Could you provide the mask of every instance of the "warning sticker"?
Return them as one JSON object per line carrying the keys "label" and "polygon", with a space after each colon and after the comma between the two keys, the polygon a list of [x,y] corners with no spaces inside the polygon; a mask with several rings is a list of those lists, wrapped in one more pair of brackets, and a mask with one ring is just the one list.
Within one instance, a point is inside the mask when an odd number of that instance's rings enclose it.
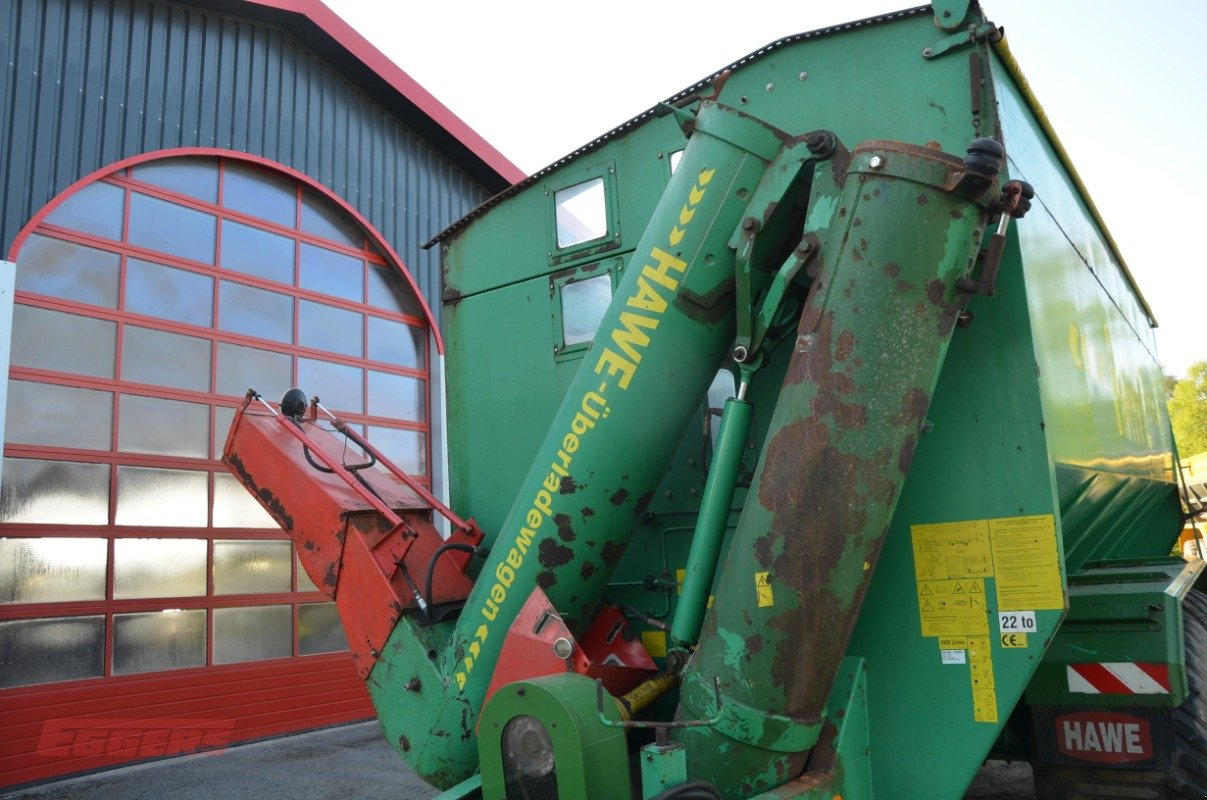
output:
{"label": "warning sticker", "polygon": [[667,653],[667,636],[665,632],[661,631],[652,631],[648,630],[641,633],[642,644],[652,657],[665,657]]}
{"label": "warning sticker", "polygon": [[769,571],[755,573],[755,582],[757,602],[759,607],[769,607],[774,605],[774,600],[772,588],[769,581]]}
{"label": "warning sticker", "polygon": [[923,636],[950,637],[965,635],[988,635],[988,619],[986,611],[984,580],[980,578],[957,580],[923,580],[917,582],[917,590]]}
{"label": "warning sticker", "polygon": [[920,580],[928,580],[973,577],[989,577],[993,575],[993,564],[990,545],[988,520],[971,521],[911,526],[916,578]]}
{"label": "warning sticker", "polygon": [[998,712],[990,640],[988,636],[968,637],[968,657],[970,669],[974,722],[998,723]]}
{"label": "warning sticker", "polygon": [[1064,609],[1064,600],[1054,520],[1052,514],[989,520],[998,610],[1019,610]]}

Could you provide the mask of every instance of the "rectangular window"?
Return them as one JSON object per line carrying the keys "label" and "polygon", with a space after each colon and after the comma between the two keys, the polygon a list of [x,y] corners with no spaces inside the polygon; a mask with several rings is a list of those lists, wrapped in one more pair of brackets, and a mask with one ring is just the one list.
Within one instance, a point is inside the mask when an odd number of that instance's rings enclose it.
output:
{"label": "rectangular window", "polygon": [[204,264],[214,264],[217,221],[214,216],[167,201],[139,193],[131,193],[128,240],[132,245],[164,253]]}
{"label": "rectangular window", "polygon": [[126,452],[204,458],[208,457],[209,435],[209,406],[201,404],[135,395],[120,395],[120,421],[117,449]]}
{"label": "rectangular window", "polygon": [[297,579],[297,592],[305,592],[320,591],[314,583],[306,572],[300,560],[295,551],[295,564]]}
{"label": "rectangular window", "polygon": [[208,391],[210,384],[211,342],[194,337],[128,325],[124,325],[122,354],[122,380],[199,391]]}
{"label": "rectangular window", "polygon": [[602,238],[608,233],[607,205],[603,178],[595,178],[557,191],[554,196],[557,235],[556,240],[558,248],[565,248]]}
{"label": "rectangular window", "polygon": [[117,496],[115,524],[137,526],[206,527],[208,513],[208,472],[126,466],[119,466],[117,470]]}
{"label": "rectangular window", "polygon": [[403,323],[370,316],[368,320],[368,355],[369,359],[405,367],[419,369],[425,368],[425,361],[427,330]]}
{"label": "rectangular window", "polygon": [[293,297],[229,281],[221,281],[219,303],[219,328],[225,330],[250,336],[288,343],[293,340]]}
{"label": "rectangular window", "polygon": [[213,565],[213,591],[216,595],[285,592],[291,591],[291,558],[294,550],[290,541],[216,540],[214,544]]}
{"label": "rectangular window", "polygon": [[162,611],[114,614],[113,675],[120,675],[205,666],[206,613],[204,609],[167,609]]}
{"label": "rectangular window", "polygon": [[215,476],[213,515],[213,528],[250,528],[269,529],[278,528],[278,525],[272,518],[241,484],[230,473],[218,472]]}
{"label": "rectangular window", "polygon": [[279,399],[292,384],[292,359],[290,355],[220,342],[218,346],[217,385],[216,390],[219,394],[243,398],[248,388],[253,388],[267,399],[274,401]]}
{"label": "rectangular window", "polygon": [[120,265],[120,256],[115,253],[34,234],[27,239],[20,252],[15,282],[17,290],[111,308],[117,307]]}
{"label": "rectangular window", "polygon": [[305,347],[329,351],[358,358],[363,356],[364,345],[363,328],[363,314],[307,300],[299,300],[299,344]]}
{"label": "rectangular window", "polygon": [[100,677],[104,670],[104,616],[84,616],[0,621],[0,688]]}
{"label": "rectangular window", "polygon": [[189,271],[133,258],[127,258],[124,309],[132,313],[152,316],[202,327],[212,326],[213,292],[213,278]]}
{"label": "rectangular window", "polygon": [[251,216],[271,221],[287,228],[296,228],[297,202],[296,185],[291,178],[249,163],[227,160],[224,164],[224,178],[222,190],[222,205]]}
{"label": "rectangular window", "polygon": [[221,265],[223,269],[233,270],[289,285],[294,284],[295,258],[295,242],[290,238],[225,219],[222,224]]}
{"label": "rectangular window", "polygon": [[80,525],[103,525],[108,522],[110,467],[106,464],[99,464],[16,458],[4,458],[3,483],[0,487],[0,522],[9,523]]}
{"label": "rectangular window", "polygon": [[424,381],[413,377],[385,373],[369,370],[368,375],[369,390],[368,413],[371,415],[415,422],[425,421],[426,411],[426,394]]}
{"label": "rectangular window", "polygon": [[364,302],[364,260],[308,244],[302,244],[300,260],[300,286],[305,289],[357,302]]}
{"label": "rectangular window", "polygon": [[306,655],[347,650],[348,646],[336,606],[334,602],[300,604],[298,614],[298,655]]}
{"label": "rectangular window", "polygon": [[214,621],[213,664],[222,664],[291,657],[293,644],[292,607],[288,605],[233,608],[218,608],[213,611]]}
{"label": "rectangular window", "polygon": [[0,538],[0,603],[35,603],[104,600],[106,590],[107,540],[102,538],[43,537],[39,538]]}
{"label": "rectangular window", "polygon": [[426,461],[426,436],[423,432],[377,426],[367,426],[367,440],[399,468],[411,475],[425,475],[427,466]]}
{"label": "rectangular window", "polygon": [[114,375],[116,347],[116,323],[17,303],[14,307],[11,353],[12,365],[111,379]]}
{"label": "rectangular window", "polygon": [[311,397],[318,395],[324,407],[335,413],[340,411],[355,413],[362,413],[364,409],[363,380],[363,370],[352,366],[313,359],[298,358],[298,385]]}
{"label": "rectangular window", "polygon": [[181,597],[202,596],[206,594],[207,541],[198,539],[139,538],[117,538],[114,543],[114,599],[129,599],[159,597]]}
{"label": "rectangular window", "polygon": [[12,443],[109,451],[112,441],[113,395],[109,392],[20,380],[10,380],[5,433],[6,441]]}
{"label": "rectangular window", "polygon": [[569,281],[561,285],[561,323],[563,343],[566,346],[591,342],[611,301],[612,293],[611,276],[607,273],[593,277]]}

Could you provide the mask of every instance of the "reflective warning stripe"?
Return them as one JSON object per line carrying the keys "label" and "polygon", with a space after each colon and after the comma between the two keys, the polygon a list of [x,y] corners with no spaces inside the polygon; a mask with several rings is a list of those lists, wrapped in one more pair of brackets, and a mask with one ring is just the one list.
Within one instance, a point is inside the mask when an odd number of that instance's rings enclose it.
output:
{"label": "reflective warning stripe", "polygon": [[1170,694],[1169,668],[1167,664],[1138,663],[1134,662],[1106,662],[1067,665],[1068,690],[1072,693],[1097,694]]}

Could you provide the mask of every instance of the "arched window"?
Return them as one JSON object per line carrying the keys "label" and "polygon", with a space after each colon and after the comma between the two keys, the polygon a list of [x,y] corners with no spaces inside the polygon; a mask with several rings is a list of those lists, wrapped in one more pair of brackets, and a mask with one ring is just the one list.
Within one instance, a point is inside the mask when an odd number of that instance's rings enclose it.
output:
{"label": "arched window", "polygon": [[301,656],[346,648],[336,613],[297,565],[289,542],[218,461],[235,410],[249,386],[273,401],[294,384],[321,397],[325,407],[361,428],[395,463],[426,481],[429,459],[429,321],[410,283],[349,213],[329,197],[289,174],[238,158],[197,155],[142,161],[94,180],[58,202],[24,240],[19,248],[0,517],[0,687]]}

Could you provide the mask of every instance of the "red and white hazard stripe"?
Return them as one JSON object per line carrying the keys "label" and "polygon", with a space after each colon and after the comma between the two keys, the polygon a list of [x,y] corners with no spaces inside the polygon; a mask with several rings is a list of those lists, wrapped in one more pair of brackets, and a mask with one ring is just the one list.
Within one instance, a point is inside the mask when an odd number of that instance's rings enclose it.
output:
{"label": "red and white hazard stripe", "polygon": [[1067,665],[1068,688],[1070,693],[1099,694],[1170,694],[1169,666],[1165,664],[1130,662],[1100,662]]}

